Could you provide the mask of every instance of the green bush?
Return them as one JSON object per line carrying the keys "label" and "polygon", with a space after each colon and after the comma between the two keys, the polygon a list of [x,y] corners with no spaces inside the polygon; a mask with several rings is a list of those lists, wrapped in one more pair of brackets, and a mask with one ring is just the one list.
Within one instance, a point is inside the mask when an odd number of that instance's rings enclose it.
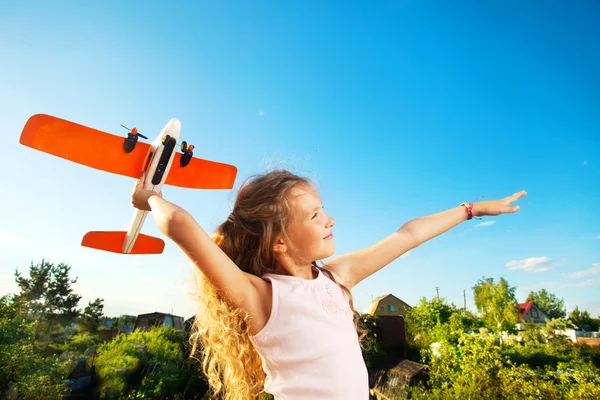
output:
{"label": "green bush", "polygon": [[[430,377],[427,388],[419,387],[410,389],[410,397],[414,399],[495,399],[520,400],[524,398],[557,399],[600,399],[600,371],[592,362],[590,353],[582,357],[582,352],[590,352],[587,348],[570,345],[564,346],[563,342],[551,343],[547,345],[535,344],[531,345],[509,344],[502,345],[496,335],[484,334],[465,334],[460,335],[457,346],[444,340],[439,357],[430,352],[427,356],[430,360]],[[529,362],[515,363],[515,355],[519,355]],[[544,359],[552,360],[544,365],[539,365]],[[541,358],[532,361],[536,357]]]}
{"label": "green bush", "polygon": [[39,322],[29,318],[23,309],[23,303],[5,296],[0,298],[0,393],[4,393],[11,383],[18,394],[19,398],[60,398],[66,391],[64,380],[71,364],[70,360],[63,361],[54,356],[47,356],[35,338]]}
{"label": "green bush", "polygon": [[192,361],[187,359],[186,354],[187,339],[184,333],[167,327],[158,327],[148,332],[136,331],[129,335],[119,335],[111,342],[100,345],[96,362],[96,369],[100,384],[99,390],[102,398],[155,399],[174,398],[181,395],[185,392],[187,396],[202,395],[206,390],[206,385],[201,385],[197,378],[201,374]]}

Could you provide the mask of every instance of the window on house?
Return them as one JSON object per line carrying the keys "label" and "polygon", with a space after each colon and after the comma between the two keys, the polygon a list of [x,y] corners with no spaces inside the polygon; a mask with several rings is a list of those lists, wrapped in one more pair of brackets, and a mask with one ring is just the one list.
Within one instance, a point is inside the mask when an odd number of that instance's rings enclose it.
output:
{"label": "window on house", "polygon": [[388,305],[387,307],[387,311],[390,312],[394,312],[396,311],[396,307],[393,305]]}
{"label": "window on house", "polygon": [[536,309],[532,309],[531,312],[532,317],[534,318],[538,318],[538,314]]}

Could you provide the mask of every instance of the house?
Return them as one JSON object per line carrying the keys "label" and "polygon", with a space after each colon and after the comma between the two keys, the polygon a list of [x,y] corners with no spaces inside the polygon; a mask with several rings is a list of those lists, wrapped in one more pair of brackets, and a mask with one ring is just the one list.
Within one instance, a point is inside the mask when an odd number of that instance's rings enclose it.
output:
{"label": "house", "polygon": [[411,308],[408,304],[391,294],[378,297],[368,304],[366,313],[379,318],[379,323],[381,330],[381,339],[389,354],[400,360],[406,358],[407,350],[406,345],[405,322],[405,317],[407,313]]}
{"label": "house", "polygon": [[367,305],[366,312],[367,314],[379,316],[399,316],[405,318],[407,313],[412,307],[400,299],[395,296],[391,294],[387,294],[376,298]]}
{"label": "house", "polygon": [[519,317],[517,325],[518,329],[521,330],[524,323],[530,323],[536,325],[544,325],[550,318],[542,311],[532,302],[519,303]]}
{"label": "house", "polygon": [[171,327],[180,330],[184,330],[184,318],[180,316],[176,316],[171,314],[156,312],[152,313],[138,315],[135,322],[134,329],[135,330],[139,329],[145,331],[150,331],[153,327],[166,326]]}

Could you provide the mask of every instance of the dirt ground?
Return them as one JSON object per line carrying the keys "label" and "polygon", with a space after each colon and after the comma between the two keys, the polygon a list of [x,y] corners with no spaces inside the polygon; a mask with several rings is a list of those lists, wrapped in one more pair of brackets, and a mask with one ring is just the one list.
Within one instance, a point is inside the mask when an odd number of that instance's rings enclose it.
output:
{"label": "dirt ground", "polygon": [[585,343],[590,346],[600,346],[600,338],[586,338],[581,337],[577,338],[577,343]]}

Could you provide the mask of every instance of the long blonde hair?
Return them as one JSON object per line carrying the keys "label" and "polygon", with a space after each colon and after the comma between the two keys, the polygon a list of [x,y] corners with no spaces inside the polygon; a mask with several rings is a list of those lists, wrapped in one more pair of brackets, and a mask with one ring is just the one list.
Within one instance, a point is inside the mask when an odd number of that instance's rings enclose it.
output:
{"label": "long blonde hair", "polygon": [[[215,288],[197,268],[197,296],[198,308],[190,338],[192,345],[192,357],[199,353],[203,371],[208,380],[213,396],[228,400],[243,400],[257,398],[263,391],[265,376],[262,366],[262,360],[250,341],[246,313],[240,309],[232,308],[220,297]],[[308,180],[284,170],[278,170],[249,178],[242,186],[238,193],[232,212],[228,219],[217,228],[213,237],[214,242],[244,271],[260,277],[266,273],[273,273],[276,269],[276,262],[272,246],[277,235],[288,238],[286,230],[292,210],[290,199],[291,189],[299,184],[309,184]],[[336,281],[325,267],[320,267],[330,279],[337,283],[348,296],[350,305],[355,316],[355,325],[358,331],[364,334],[358,327],[359,314],[354,308],[350,291],[342,284]]]}

